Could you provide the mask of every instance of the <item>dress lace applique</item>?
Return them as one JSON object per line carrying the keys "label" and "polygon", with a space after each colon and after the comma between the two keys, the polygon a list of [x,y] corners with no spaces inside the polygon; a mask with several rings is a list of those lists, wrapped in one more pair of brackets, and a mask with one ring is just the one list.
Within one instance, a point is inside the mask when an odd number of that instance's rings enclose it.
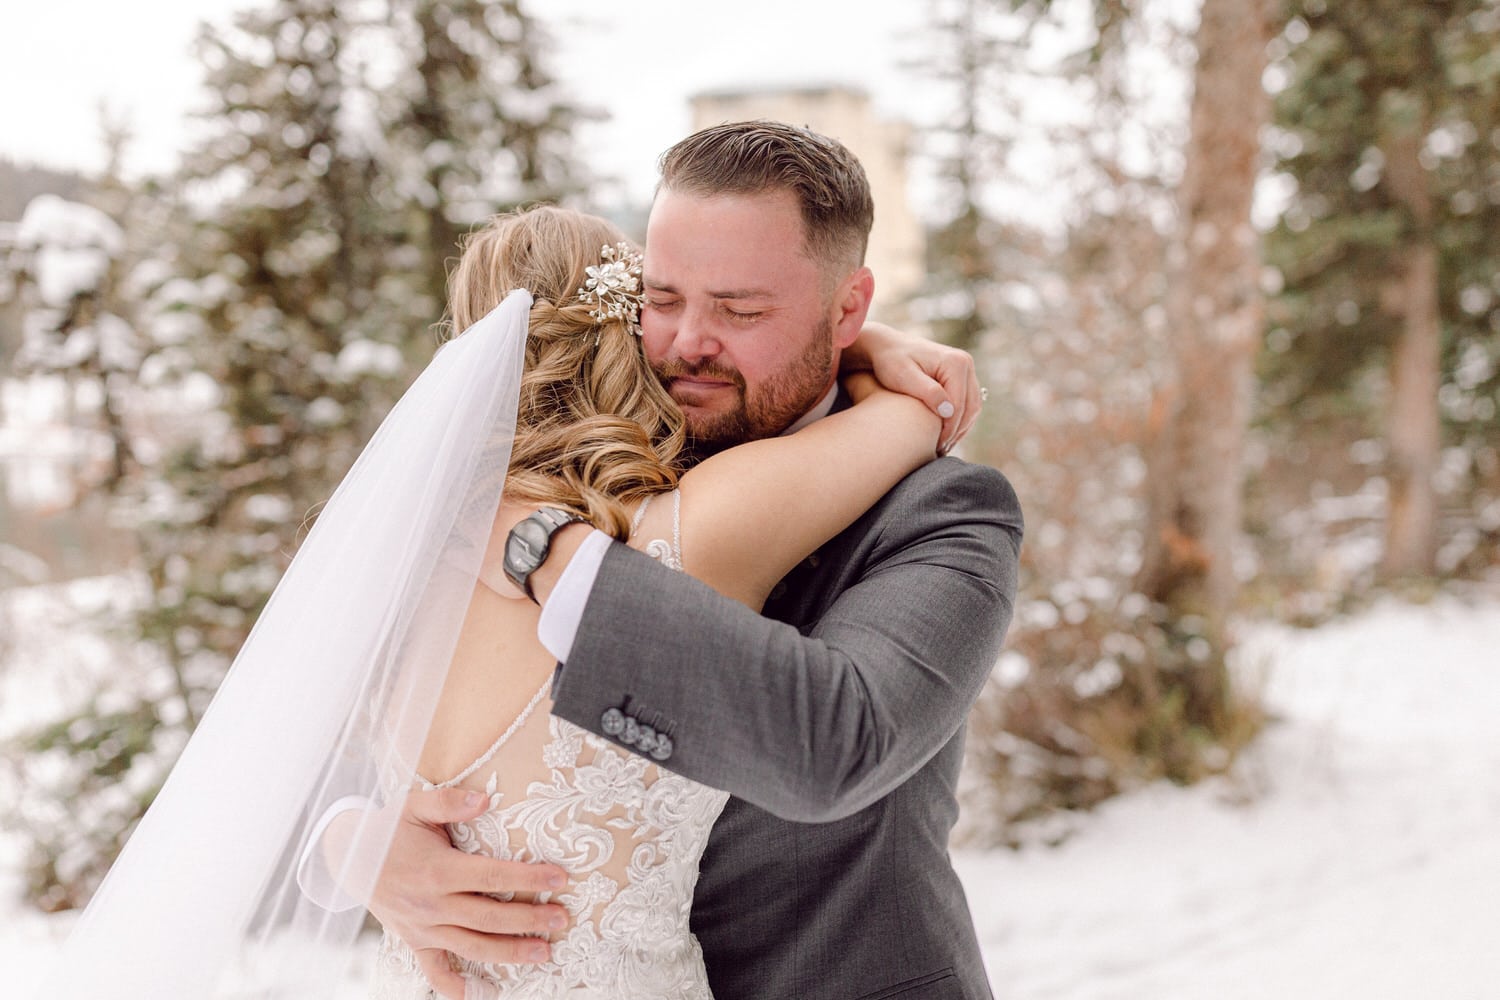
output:
{"label": "dress lace applique", "polygon": [[[491,801],[489,809],[471,822],[449,825],[450,840],[464,851],[506,859],[554,862],[570,872],[573,882],[554,898],[572,915],[572,926],[552,941],[552,960],[536,966],[461,962],[459,970],[470,979],[470,997],[649,1000],[710,1000],[700,947],[688,927],[700,856],[728,795],[681,777],[541,709],[551,708],[544,689],[488,752],[450,783],[482,788]],[[388,934],[382,943],[372,994],[379,1000],[418,1000],[431,995],[410,950]],[[681,569],[678,495],[674,494],[673,540],[653,539],[645,550],[669,566]]]}

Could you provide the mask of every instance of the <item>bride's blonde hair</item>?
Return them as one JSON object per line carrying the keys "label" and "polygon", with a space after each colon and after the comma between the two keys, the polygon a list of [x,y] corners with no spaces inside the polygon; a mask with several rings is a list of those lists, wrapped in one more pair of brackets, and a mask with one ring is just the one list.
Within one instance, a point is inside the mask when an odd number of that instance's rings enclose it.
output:
{"label": "bride's blonde hair", "polygon": [[601,247],[629,241],[618,228],[601,218],[553,206],[537,206],[497,216],[462,242],[462,257],[449,279],[449,316],[452,330],[460,333],[491,310],[511,291],[523,287],[533,295],[515,437],[505,489],[507,499],[528,501],[573,510],[618,539],[629,536],[629,504],[676,486],[685,439],[684,415],[656,379],[644,355],[641,339],[624,319],[595,320],[577,294],[587,279],[585,268],[601,263]]}

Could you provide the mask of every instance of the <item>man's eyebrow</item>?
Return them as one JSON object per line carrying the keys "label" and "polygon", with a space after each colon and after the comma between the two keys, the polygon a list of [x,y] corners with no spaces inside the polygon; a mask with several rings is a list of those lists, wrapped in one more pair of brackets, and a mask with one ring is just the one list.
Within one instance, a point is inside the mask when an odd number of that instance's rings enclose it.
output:
{"label": "man's eyebrow", "polygon": [[773,297],[774,293],[768,289],[748,288],[716,290],[710,291],[710,296],[715,299],[764,299]]}
{"label": "man's eyebrow", "polygon": [[[720,290],[712,290],[707,294],[715,300],[744,300],[769,299],[774,297],[775,293],[769,289],[755,288],[732,288]],[[649,274],[642,277],[645,289],[671,294],[678,294],[678,289],[670,283],[654,278]]]}

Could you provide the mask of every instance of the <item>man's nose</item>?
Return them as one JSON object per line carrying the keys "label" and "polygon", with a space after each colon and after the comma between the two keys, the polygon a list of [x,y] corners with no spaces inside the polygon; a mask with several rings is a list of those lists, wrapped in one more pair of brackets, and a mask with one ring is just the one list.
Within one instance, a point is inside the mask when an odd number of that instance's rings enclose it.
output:
{"label": "man's nose", "polygon": [[701,310],[685,309],[682,314],[675,335],[673,345],[679,357],[691,364],[715,357],[721,351],[721,346],[711,328],[710,319]]}

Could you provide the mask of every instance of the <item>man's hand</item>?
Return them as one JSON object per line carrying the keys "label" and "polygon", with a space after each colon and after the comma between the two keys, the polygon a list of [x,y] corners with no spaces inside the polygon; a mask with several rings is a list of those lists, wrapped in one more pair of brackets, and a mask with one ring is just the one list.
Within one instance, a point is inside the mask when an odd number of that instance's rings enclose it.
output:
{"label": "man's hand", "polygon": [[843,352],[842,367],[847,371],[870,370],[884,387],[921,400],[943,419],[938,453],[946,454],[967,434],[977,420],[983,401],[983,391],[978,382],[974,360],[967,352],[928,340],[904,334],[885,324],[867,322],[854,344]]}
{"label": "man's hand", "polygon": [[482,794],[457,788],[410,792],[368,907],[385,928],[409,945],[432,988],[452,1000],[463,1000],[466,984],[450,963],[450,953],[487,963],[533,963],[547,960],[551,949],[544,937],[565,929],[569,914],[562,905],[522,902],[503,902],[482,894],[558,892],[567,885],[567,873],[556,865],[515,862],[468,854],[452,846],[442,824],[473,819],[484,811],[488,802]]}

